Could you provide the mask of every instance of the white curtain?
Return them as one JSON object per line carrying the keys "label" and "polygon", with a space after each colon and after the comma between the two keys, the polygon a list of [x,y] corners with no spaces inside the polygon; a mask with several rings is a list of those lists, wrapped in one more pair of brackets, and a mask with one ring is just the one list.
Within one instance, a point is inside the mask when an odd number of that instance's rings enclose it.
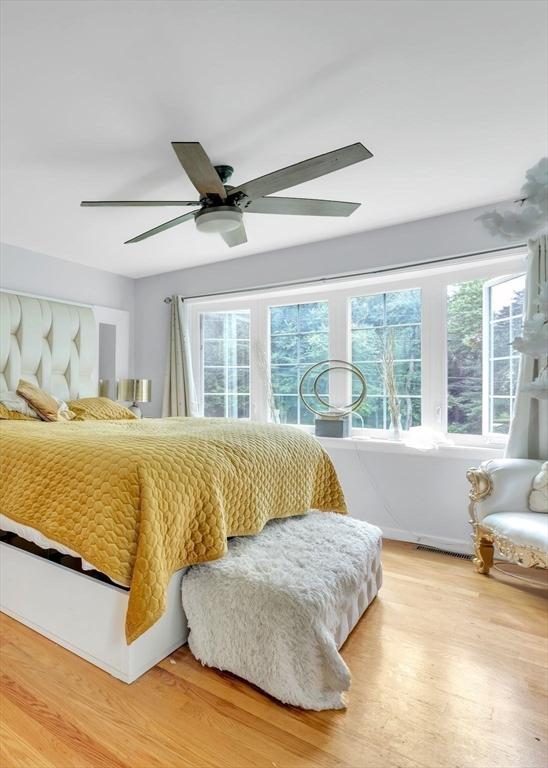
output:
{"label": "white curtain", "polygon": [[[535,398],[523,388],[534,380],[547,361],[547,357],[537,360],[530,356],[521,354],[520,369],[514,413],[505,455],[509,458],[521,458],[548,459],[548,400]],[[547,235],[542,235],[537,239],[529,241],[529,248],[525,295],[525,319],[529,321],[538,310],[537,305],[540,284],[548,280]]]}
{"label": "white curtain", "polygon": [[162,416],[197,416],[198,408],[192,370],[189,342],[187,328],[186,307],[182,297],[174,295],[171,302],[171,315],[169,349],[165,377],[162,410]]}

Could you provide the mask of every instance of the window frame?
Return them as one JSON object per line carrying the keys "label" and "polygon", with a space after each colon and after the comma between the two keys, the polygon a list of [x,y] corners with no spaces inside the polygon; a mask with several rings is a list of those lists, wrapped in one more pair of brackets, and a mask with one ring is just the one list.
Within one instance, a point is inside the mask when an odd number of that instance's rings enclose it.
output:
{"label": "window frame", "polygon": [[[352,334],[353,330],[360,330],[352,328],[352,313],[351,309],[352,299],[361,298],[374,295],[391,294],[402,291],[415,290],[419,289],[421,306],[420,319],[418,323],[405,323],[400,325],[419,325],[420,329],[421,356],[420,360],[421,366],[421,392],[420,396],[421,402],[421,425],[422,423],[423,393],[422,356],[423,311],[422,296],[422,286],[409,284],[408,286],[395,288],[386,286],[385,290],[376,290],[372,293],[368,292],[366,293],[362,292],[357,295],[349,297],[347,301],[349,343],[348,344],[348,360],[353,363],[352,356]],[[359,428],[353,427],[353,431],[369,435],[388,436],[389,429],[372,428]],[[347,403],[350,398],[350,389],[347,393]],[[384,328],[395,327],[388,324],[383,326]],[[358,366],[360,361],[357,360]]]}
{"label": "window frame", "polygon": [[[280,307],[301,306],[307,304],[327,303],[327,331],[320,331],[316,333],[326,333],[328,345],[328,359],[332,359],[331,348],[331,344],[330,307],[329,301],[308,296],[305,300],[297,299],[296,301],[268,302],[267,309],[267,336],[266,343],[267,345],[266,356],[269,375],[271,375],[272,369],[272,356],[271,315],[271,309]],[[295,364],[297,369],[310,367],[313,363],[301,363],[298,359]],[[298,422],[292,425],[312,430],[312,426]],[[305,408],[304,404],[298,403],[298,413],[299,419],[303,408]],[[300,336],[304,334],[298,330],[293,334],[286,334],[294,336],[299,340]],[[330,376],[330,388],[333,379]]]}
{"label": "window frame", "polygon": [[[492,419],[492,401],[496,396],[491,394],[492,379],[491,374],[491,364],[495,358],[491,356],[492,336],[494,323],[500,321],[492,321],[491,316],[491,289],[499,285],[509,282],[523,274],[522,272],[494,277],[486,280],[483,286],[483,336],[484,342],[483,346],[482,365],[483,371],[489,371],[489,376],[484,376],[482,398],[484,405],[482,409],[482,433],[492,442],[502,442],[506,442],[508,436],[489,429]],[[511,402],[511,419],[515,407],[516,395],[509,394],[509,398]],[[511,350],[508,358],[511,369],[513,356]],[[526,306],[524,299],[523,318],[525,318]],[[514,315],[509,315],[510,323]]]}
{"label": "window frame", "polygon": [[[247,366],[236,363],[229,367],[225,361],[223,365],[217,365],[213,366],[205,364],[204,347],[202,335],[203,324],[201,321],[204,314],[227,314],[227,311],[210,312],[202,310],[200,314],[200,324],[199,333],[200,345],[198,366],[200,374],[200,390],[199,405],[201,414],[203,414],[204,406],[204,399],[205,395],[216,395],[221,393],[204,393],[205,368],[222,368],[226,374],[228,368],[244,368],[248,369],[249,375],[249,385],[247,394],[238,392],[232,393],[226,390],[223,394],[225,401],[225,414],[227,410],[228,399],[230,395],[243,396],[249,396],[249,406],[251,402],[251,315],[249,318],[250,329],[249,344],[249,363]],[[230,309],[229,313],[238,313],[237,309]],[[239,338],[230,339],[238,344]],[[229,340],[226,335],[222,337],[225,342]],[[241,310],[242,314],[248,310]],[[207,341],[216,340],[209,338]],[[248,341],[244,338],[243,341]]]}
{"label": "window frame", "polygon": [[[441,262],[424,267],[403,267],[399,270],[355,278],[341,278],[327,284],[322,282],[215,296],[187,299],[193,370],[201,413],[202,407],[200,316],[201,312],[240,311],[248,310],[250,314],[250,416],[252,420],[267,421],[269,409],[264,381],[257,358],[256,349],[261,346],[270,371],[269,307],[319,301],[328,301],[329,333],[329,353],[332,358],[351,359],[351,328],[350,299],[358,297],[413,288],[421,289],[421,369],[422,425],[447,434],[447,287],[451,284],[475,279],[494,280],[519,276],[526,271],[526,254],[525,250],[510,255],[503,254],[463,259],[457,263]],[[495,433],[476,435],[449,433],[448,437],[456,445],[481,446],[504,446],[508,435]],[[330,393],[335,402],[348,401],[351,378],[335,377],[330,380]],[[353,428],[352,436],[387,439],[386,430]],[[312,431],[313,427],[301,426],[297,428]]]}

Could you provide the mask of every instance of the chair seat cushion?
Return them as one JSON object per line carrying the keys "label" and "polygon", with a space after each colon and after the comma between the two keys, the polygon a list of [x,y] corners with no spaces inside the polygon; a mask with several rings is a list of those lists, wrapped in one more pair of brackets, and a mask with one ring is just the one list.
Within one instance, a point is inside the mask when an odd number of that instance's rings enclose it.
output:
{"label": "chair seat cushion", "polygon": [[486,516],[481,523],[482,528],[492,531],[495,535],[510,539],[515,545],[533,547],[544,552],[548,550],[548,515],[531,512],[500,512]]}

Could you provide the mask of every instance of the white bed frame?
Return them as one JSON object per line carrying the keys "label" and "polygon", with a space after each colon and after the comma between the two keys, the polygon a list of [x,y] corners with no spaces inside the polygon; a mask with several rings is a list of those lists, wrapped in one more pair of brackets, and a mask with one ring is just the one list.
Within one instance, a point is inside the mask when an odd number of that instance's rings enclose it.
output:
{"label": "white bed frame", "polygon": [[187,624],[181,601],[181,582],[184,569],[174,574],[169,585],[166,612],[155,625],[130,645],[126,644],[124,630],[129,593],[120,587],[100,581],[84,573],[78,572],[6,543],[0,543],[0,610],[15,619],[126,683],[131,683],[187,641]]}
{"label": "white bed frame", "polygon": [[[175,573],[169,583],[166,612],[157,623],[130,645],[126,644],[124,627],[128,601],[128,591],[0,541],[0,610],[15,619],[126,683],[130,683],[186,642],[188,630],[181,599],[181,582],[185,568]],[[97,395],[97,330],[93,308],[10,292],[0,292],[0,390],[15,390],[20,377],[37,384],[58,397],[63,399]]]}

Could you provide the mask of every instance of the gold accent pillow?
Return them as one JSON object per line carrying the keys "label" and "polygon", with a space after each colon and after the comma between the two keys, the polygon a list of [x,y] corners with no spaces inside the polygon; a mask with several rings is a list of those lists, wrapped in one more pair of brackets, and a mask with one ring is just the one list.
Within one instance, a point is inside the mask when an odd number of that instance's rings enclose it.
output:
{"label": "gold accent pillow", "polygon": [[130,410],[110,399],[106,397],[90,397],[68,402],[68,407],[75,415],[75,421],[94,420],[126,420],[138,418]]}
{"label": "gold accent pillow", "polygon": [[33,416],[22,413],[21,412],[9,409],[4,403],[0,402],[0,420],[12,420],[33,421],[37,421],[41,420],[36,416]]}
{"label": "gold accent pillow", "polygon": [[17,394],[26,400],[29,405],[33,408],[44,421],[58,421],[71,420],[75,415],[67,408],[65,404],[47,393],[35,385],[22,379],[20,379],[17,389]]}

